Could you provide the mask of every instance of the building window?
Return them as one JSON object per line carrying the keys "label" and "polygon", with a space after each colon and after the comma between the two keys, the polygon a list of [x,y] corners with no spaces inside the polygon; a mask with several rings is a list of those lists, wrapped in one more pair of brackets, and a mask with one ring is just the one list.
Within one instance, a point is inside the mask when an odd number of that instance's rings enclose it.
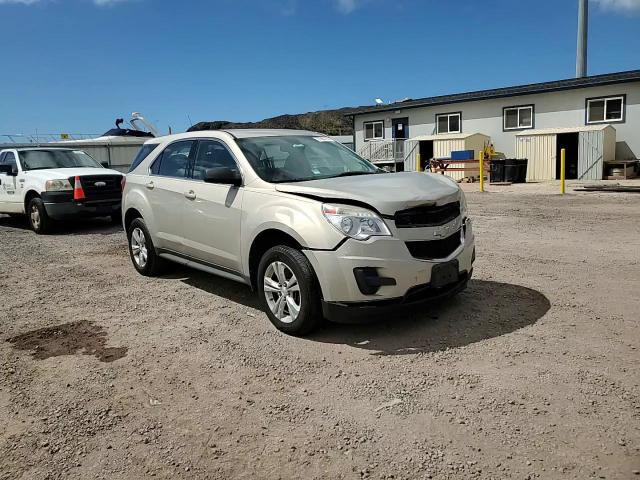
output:
{"label": "building window", "polygon": [[365,141],[372,140],[379,140],[384,139],[384,121],[375,121],[371,122],[364,122],[364,137]]}
{"label": "building window", "polygon": [[456,133],[461,133],[461,111],[456,113],[438,114],[436,117],[437,134]]}
{"label": "building window", "polygon": [[625,95],[619,96],[587,99],[586,108],[586,124],[599,123],[624,122],[625,116]]}
{"label": "building window", "polygon": [[533,105],[528,105],[526,106],[506,107],[503,111],[503,122],[504,130],[516,130],[533,128],[534,109]]}

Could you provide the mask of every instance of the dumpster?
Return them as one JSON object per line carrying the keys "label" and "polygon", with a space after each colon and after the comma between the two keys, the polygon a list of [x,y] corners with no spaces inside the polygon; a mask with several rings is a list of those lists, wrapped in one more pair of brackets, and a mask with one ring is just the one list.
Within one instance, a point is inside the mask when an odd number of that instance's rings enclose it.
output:
{"label": "dumpster", "polygon": [[505,173],[505,159],[494,159],[496,160],[491,160],[490,165],[490,182],[503,182],[505,181],[504,177]]}

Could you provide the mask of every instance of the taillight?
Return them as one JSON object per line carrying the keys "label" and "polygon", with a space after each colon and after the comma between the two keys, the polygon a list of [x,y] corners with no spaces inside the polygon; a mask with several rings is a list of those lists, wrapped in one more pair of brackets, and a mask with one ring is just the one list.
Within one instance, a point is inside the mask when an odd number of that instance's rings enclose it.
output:
{"label": "taillight", "polygon": [[82,200],[86,198],[85,195],[81,182],[80,178],[79,176],[75,176],[74,182],[73,199],[76,200]]}
{"label": "taillight", "polygon": [[124,190],[126,183],[126,176],[122,176],[121,183],[121,191],[125,191]]}

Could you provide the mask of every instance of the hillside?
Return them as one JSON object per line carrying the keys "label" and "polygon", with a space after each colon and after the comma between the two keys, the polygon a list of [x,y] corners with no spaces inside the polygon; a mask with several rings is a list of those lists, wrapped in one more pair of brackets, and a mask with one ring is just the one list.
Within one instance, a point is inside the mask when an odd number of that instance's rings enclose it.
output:
{"label": "hillside", "polygon": [[300,114],[288,114],[269,118],[256,122],[205,121],[196,123],[186,131],[195,131],[240,128],[238,129],[251,128],[301,129],[315,131],[331,135],[351,135],[353,131],[351,119],[347,115],[357,109],[348,107],[339,109],[311,112]]}

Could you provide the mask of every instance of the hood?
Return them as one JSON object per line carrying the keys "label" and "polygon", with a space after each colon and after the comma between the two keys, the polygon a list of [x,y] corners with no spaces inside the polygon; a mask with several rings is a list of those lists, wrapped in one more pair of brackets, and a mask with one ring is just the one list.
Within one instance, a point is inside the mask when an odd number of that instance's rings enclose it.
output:
{"label": "hood", "polygon": [[122,173],[112,169],[93,167],[79,167],[77,168],[67,168],[47,169],[27,171],[25,174],[36,177],[42,177],[48,179],[67,179],[74,176],[117,175],[122,176]]}
{"label": "hood", "polygon": [[451,178],[438,174],[411,172],[403,172],[332,178],[293,183],[276,184],[276,191],[302,195],[326,201],[333,201],[348,200],[369,205],[383,215],[394,215],[397,211],[424,205],[441,205],[460,200],[460,188]]}

